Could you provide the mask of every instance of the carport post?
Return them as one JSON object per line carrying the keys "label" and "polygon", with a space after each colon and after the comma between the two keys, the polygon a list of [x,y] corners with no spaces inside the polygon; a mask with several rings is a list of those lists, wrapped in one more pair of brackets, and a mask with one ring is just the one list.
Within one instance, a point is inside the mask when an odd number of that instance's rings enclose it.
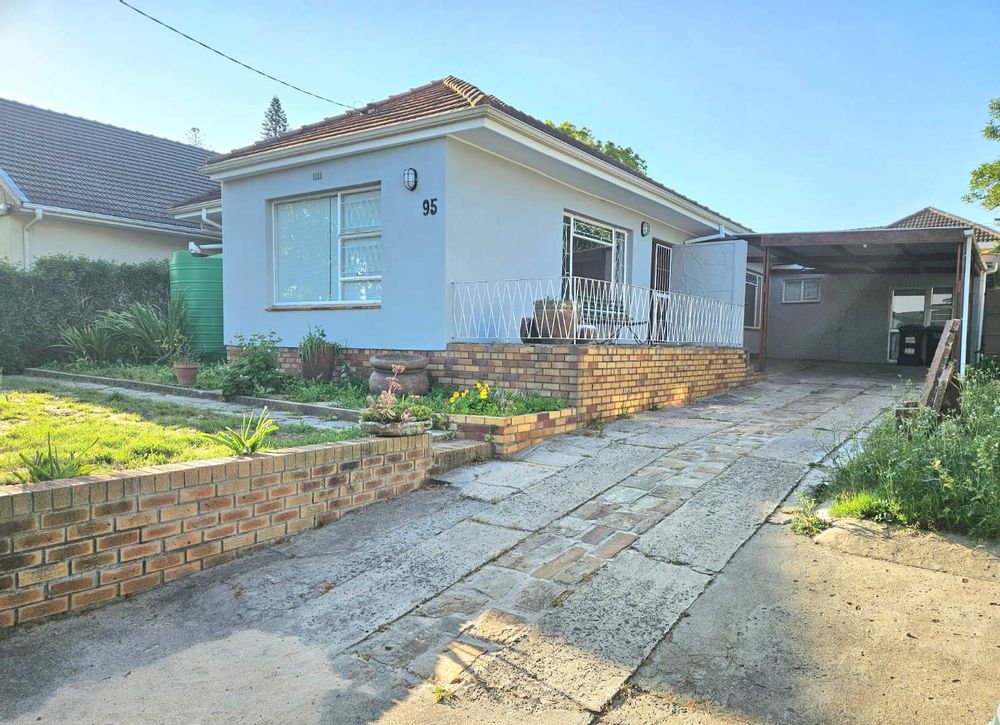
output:
{"label": "carport post", "polygon": [[972,246],[972,230],[965,230],[966,239],[964,245],[963,265],[962,292],[961,341],[961,352],[959,362],[959,374],[964,375],[966,367],[968,353],[970,304],[971,290],[970,286],[971,276]]}
{"label": "carport post", "polygon": [[758,364],[760,372],[765,372],[766,364],[769,296],[770,282],[770,248],[764,245],[763,276],[762,289],[761,322],[759,348],[759,360]]}

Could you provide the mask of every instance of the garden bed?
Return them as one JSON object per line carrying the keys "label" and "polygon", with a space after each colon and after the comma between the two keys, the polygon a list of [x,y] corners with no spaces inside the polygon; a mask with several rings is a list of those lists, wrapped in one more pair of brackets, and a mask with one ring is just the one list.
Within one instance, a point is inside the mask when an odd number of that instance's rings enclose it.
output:
{"label": "garden bed", "polygon": [[970,535],[982,539],[1000,539],[1000,383],[984,371],[970,370],[961,388],[961,408],[940,420],[927,408],[916,408],[898,425],[893,413],[887,414],[868,432],[858,453],[849,459],[838,462],[829,484],[821,494],[834,497],[830,512],[834,517],[852,517]]}
{"label": "garden bed", "polygon": [[[98,472],[215,457],[226,454],[228,449],[204,435],[241,425],[241,417],[221,414],[182,404],[127,397],[120,394],[91,390],[65,388],[58,385],[5,378],[0,393],[0,484],[18,482],[14,472],[25,472],[19,454],[31,455],[36,451],[47,449],[50,436],[53,447],[61,454],[81,452],[83,462]],[[268,442],[271,448],[282,448],[359,438],[362,434],[358,428],[320,429],[302,424],[283,424]]]}

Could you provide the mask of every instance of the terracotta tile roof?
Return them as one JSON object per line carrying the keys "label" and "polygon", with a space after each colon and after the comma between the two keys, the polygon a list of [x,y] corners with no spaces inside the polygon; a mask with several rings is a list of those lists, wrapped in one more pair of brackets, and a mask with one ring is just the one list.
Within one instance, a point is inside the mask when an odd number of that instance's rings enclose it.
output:
{"label": "terracotta tile roof", "polygon": [[994,247],[1000,244],[1000,231],[930,206],[925,208],[887,225],[887,228],[929,228],[952,227],[964,227],[973,229],[973,238],[978,246]]}
{"label": "terracotta tile roof", "polygon": [[628,173],[727,221],[742,227],[739,223],[577,140],[554,129],[538,119],[518,110],[494,96],[485,93],[474,85],[454,76],[447,77],[327,119],[290,131],[275,138],[262,141],[210,159],[206,162],[210,164],[273,150],[288,148],[314,141],[333,138],[351,133],[385,127],[469,108],[489,106],[591,155],[624,170]]}
{"label": "terracotta tile roof", "polygon": [[5,99],[0,99],[0,170],[10,177],[30,203],[182,227],[197,227],[172,218],[166,210],[185,197],[217,190],[219,185],[202,175],[199,169],[214,152],[202,148]]}

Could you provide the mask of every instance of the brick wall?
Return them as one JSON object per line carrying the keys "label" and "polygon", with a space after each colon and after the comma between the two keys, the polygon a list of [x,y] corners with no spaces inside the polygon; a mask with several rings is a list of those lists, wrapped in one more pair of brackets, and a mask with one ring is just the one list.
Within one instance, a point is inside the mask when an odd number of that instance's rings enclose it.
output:
{"label": "brick wall", "polygon": [[16,486],[0,486],[0,627],[8,627],[112,601],[229,560],[252,548],[336,519],[353,510],[419,487],[432,466],[430,435],[401,438],[379,438],[287,449],[254,456],[166,465],[104,475]]}
{"label": "brick wall", "polygon": [[537,444],[553,436],[573,431],[581,425],[581,418],[576,408],[567,408],[557,411],[550,411],[516,416],[498,417],[467,415],[449,415],[449,429],[461,433],[463,438],[490,442],[495,455],[509,455]]}

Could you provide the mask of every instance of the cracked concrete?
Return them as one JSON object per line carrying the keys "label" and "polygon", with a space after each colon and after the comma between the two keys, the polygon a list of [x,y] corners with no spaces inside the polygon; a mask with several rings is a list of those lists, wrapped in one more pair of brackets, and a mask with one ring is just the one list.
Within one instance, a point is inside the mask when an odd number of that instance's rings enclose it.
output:
{"label": "cracked concrete", "polygon": [[[892,373],[801,366],[777,371],[768,381],[690,406],[642,414],[607,425],[598,435],[563,435],[514,458],[452,471],[439,479],[448,486],[418,491],[269,548],[105,609],[17,631],[0,640],[0,717],[10,722],[235,722],[562,723],[743,722],[763,720],[850,721],[860,712],[893,715],[901,710],[836,708],[825,699],[801,697],[802,671],[830,675],[829,692],[842,680],[857,687],[856,669],[815,667],[825,644],[806,628],[810,621],[780,597],[792,588],[808,608],[817,604],[767,567],[771,551],[798,577],[821,577],[809,563],[812,551],[857,558],[858,548],[876,552],[869,582],[901,552],[895,544],[851,542],[829,535],[817,545],[791,536],[776,509],[789,494],[818,475],[807,467],[894,401],[901,389]],[[986,677],[990,621],[979,619],[974,676]],[[808,648],[767,646],[791,620]],[[994,586],[994,561],[981,557],[966,566]],[[955,553],[923,557],[940,568],[955,562]],[[969,585],[977,606],[986,607],[990,596]]]}

